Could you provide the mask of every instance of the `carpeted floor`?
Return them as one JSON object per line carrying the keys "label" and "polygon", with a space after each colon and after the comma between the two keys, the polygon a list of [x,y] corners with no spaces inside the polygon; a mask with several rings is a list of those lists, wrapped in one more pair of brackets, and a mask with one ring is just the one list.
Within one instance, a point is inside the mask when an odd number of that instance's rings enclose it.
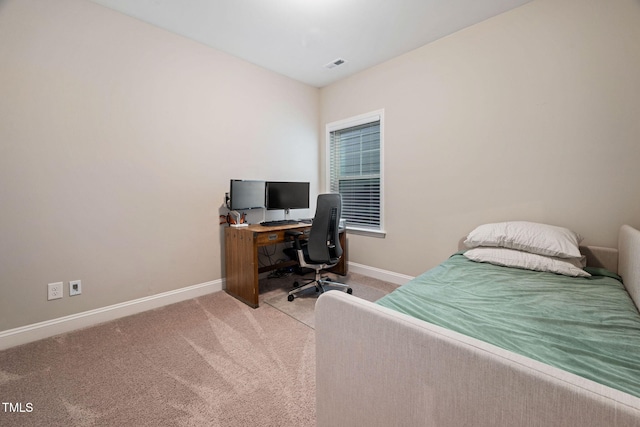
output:
{"label": "carpeted floor", "polygon": [[[0,400],[15,405],[19,403],[24,412],[11,412],[0,407],[0,426],[315,426],[315,341],[312,327],[314,298],[301,297],[291,302],[286,301],[287,278],[261,280],[261,306],[257,309],[252,309],[223,292],[216,293],[0,352]],[[394,286],[358,276],[353,286],[355,295],[386,293]],[[279,293],[285,298],[284,312],[276,308]],[[302,302],[311,309],[302,309]]]}

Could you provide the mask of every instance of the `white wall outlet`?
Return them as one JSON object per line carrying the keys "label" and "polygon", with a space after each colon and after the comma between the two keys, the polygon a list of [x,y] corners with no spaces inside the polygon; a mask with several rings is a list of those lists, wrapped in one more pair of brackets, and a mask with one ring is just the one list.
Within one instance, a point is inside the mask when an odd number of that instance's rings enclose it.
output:
{"label": "white wall outlet", "polygon": [[82,287],[81,280],[75,280],[69,282],[69,295],[71,296],[80,295],[82,291]]}
{"label": "white wall outlet", "polygon": [[48,300],[51,300],[63,298],[63,282],[57,282],[55,283],[49,283],[48,286]]}

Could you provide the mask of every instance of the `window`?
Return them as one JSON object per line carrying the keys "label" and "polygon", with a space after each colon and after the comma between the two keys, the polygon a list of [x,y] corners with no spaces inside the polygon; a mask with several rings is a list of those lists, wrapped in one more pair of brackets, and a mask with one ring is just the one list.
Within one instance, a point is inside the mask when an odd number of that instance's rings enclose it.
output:
{"label": "window", "polygon": [[342,218],[346,220],[348,229],[377,232],[382,232],[383,218],[382,202],[383,188],[382,172],[383,124],[383,110],[353,118],[328,124],[327,131],[328,151],[327,155],[328,187],[330,192],[339,192],[342,196]]}

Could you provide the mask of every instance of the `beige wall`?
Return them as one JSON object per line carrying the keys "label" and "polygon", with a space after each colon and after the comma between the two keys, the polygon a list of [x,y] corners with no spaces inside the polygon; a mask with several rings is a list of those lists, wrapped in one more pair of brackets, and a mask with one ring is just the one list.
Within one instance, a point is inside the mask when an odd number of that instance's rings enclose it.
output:
{"label": "beige wall", "polygon": [[[219,212],[231,178],[311,181],[317,192],[319,91],[181,37],[150,26],[85,0],[8,0],[0,4],[0,331],[223,278]],[[65,299],[47,302],[46,284],[65,281]],[[82,279],[83,295],[69,299],[66,286],[73,279]]]}
{"label": "beige wall", "polygon": [[321,94],[321,125],[378,109],[385,108],[385,181],[386,239],[350,236],[350,259],[355,262],[413,276],[437,264],[455,251],[458,239],[480,223],[516,219],[540,221],[571,227],[585,236],[587,244],[616,245],[618,227],[625,222],[640,228],[640,50],[640,2],[636,0],[538,0],[445,38],[322,89]]}

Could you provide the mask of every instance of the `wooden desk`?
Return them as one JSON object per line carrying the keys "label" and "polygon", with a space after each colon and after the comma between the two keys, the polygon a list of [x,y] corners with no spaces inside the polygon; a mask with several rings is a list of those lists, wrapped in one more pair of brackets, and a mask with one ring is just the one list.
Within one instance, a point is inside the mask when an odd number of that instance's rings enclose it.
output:
{"label": "wooden desk", "polygon": [[[226,292],[256,309],[259,304],[259,295],[258,274],[283,267],[298,265],[297,261],[288,261],[264,267],[259,267],[258,258],[258,247],[287,242],[293,240],[284,234],[288,230],[297,230],[308,233],[311,228],[311,224],[300,224],[273,226],[264,226],[258,224],[245,227],[225,227],[225,258]],[[347,255],[346,232],[340,231],[340,243],[343,249],[343,255],[338,265],[330,271],[343,275],[347,275]]]}

